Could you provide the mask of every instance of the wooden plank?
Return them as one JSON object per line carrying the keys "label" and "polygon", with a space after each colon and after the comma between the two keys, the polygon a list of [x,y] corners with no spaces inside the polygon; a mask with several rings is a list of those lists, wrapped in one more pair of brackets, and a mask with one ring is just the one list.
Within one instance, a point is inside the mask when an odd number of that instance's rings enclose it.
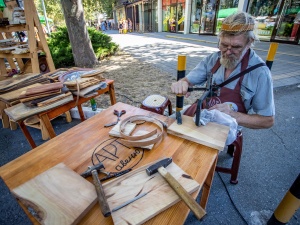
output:
{"label": "wooden plank", "polygon": [[6,114],[14,121],[17,122],[17,121],[25,119],[33,115],[44,112],[57,107],[65,104],[69,102],[73,101],[73,97],[74,96],[70,95],[69,96],[54,103],[53,104],[40,107],[35,107],[29,108],[31,107],[27,107],[22,103],[20,103],[9,108],[5,109]]}
{"label": "wooden plank", "polygon": [[211,122],[210,122],[205,126],[196,126],[194,121],[192,117],[182,115],[182,124],[178,125],[176,121],[169,127],[167,132],[174,135],[194,142],[208,146],[221,151],[224,149],[229,130],[229,128],[230,127],[219,124]]}
{"label": "wooden plank", "polygon": [[62,162],[52,168],[37,176],[23,184],[13,189],[13,193],[25,206],[28,209],[34,214],[34,216],[41,224],[50,225],[56,224],[65,225],[77,224],[80,220],[97,201],[97,197],[94,185],[87,181],[78,174],[66,166]]}
{"label": "wooden plank", "polygon": [[[125,202],[132,199],[140,194],[146,193],[146,195],[138,200],[112,213],[112,217],[115,225],[142,224],[153,217],[181,200],[180,198],[165,180],[158,172],[150,176],[147,175],[146,170],[154,162],[137,169],[114,180],[103,185],[106,196],[108,196],[107,200],[111,210]],[[190,194],[199,188],[199,184],[193,179],[183,177],[182,175],[188,175],[183,170],[174,163],[171,163],[166,169]]]}

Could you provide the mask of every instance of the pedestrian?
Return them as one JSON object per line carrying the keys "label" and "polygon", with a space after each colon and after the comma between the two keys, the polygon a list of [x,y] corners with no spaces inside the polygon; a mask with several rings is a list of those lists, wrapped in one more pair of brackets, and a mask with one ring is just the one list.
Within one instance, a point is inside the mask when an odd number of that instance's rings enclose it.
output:
{"label": "pedestrian", "polygon": [[123,22],[121,19],[118,24],[119,34],[122,34],[123,32]]}
{"label": "pedestrian", "polygon": [[126,34],[128,30],[128,21],[125,19],[123,19],[123,33]]}
{"label": "pedestrian", "polygon": [[128,29],[131,34],[132,31],[132,22],[130,18],[128,18]]}
{"label": "pedestrian", "polygon": [[[203,59],[187,76],[171,85],[171,89],[173,93],[189,96],[188,87],[206,82],[208,73],[213,72],[212,84],[220,85],[223,82],[233,77],[247,68],[264,62],[255,52],[252,48],[255,41],[259,41],[254,32],[255,19],[245,12],[239,12],[229,16],[223,20],[220,31],[218,35],[219,41],[219,51],[211,54]],[[220,89],[220,95],[212,97],[206,101],[206,107],[210,110],[215,109],[229,115],[235,119],[238,125],[254,129],[268,128],[272,127],[274,123],[275,111],[273,95],[273,87],[271,73],[267,66],[263,65],[230,82]]]}
{"label": "pedestrian", "polygon": [[101,29],[102,31],[106,31],[105,22],[103,20],[101,23]]}

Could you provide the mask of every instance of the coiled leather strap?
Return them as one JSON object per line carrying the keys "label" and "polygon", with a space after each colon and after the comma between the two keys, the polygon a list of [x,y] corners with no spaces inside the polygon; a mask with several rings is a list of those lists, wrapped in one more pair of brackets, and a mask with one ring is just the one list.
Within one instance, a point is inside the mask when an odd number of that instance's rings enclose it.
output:
{"label": "coiled leather strap", "polygon": [[[120,128],[120,135],[122,139],[119,140],[121,143],[129,147],[141,147],[146,146],[157,143],[158,142],[162,139],[164,130],[163,126],[163,122],[155,118],[143,115],[136,115],[127,118],[121,121]],[[157,129],[156,129],[147,133],[147,134],[135,136],[131,136],[124,134],[125,127],[127,123],[131,123],[137,121],[145,121],[150,122],[156,124],[159,128],[160,129],[159,133]],[[157,134],[156,138],[154,135]],[[149,140],[150,137],[154,137],[150,139]],[[148,140],[144,140],[146,139],[148,139]]]}

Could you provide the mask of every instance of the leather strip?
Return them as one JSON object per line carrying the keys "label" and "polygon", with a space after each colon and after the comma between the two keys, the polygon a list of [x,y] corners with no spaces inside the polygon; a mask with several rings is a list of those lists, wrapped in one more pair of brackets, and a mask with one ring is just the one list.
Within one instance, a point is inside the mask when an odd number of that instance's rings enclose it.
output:
{"label": "leather strip", "polygon": [[[122,139],[119,140],[121,143],[129,147],[141,147],[146,146],[157,143],[158,142],[162,139],[164,130],[163,127],[163,123],[159,120],[155,118],[149,116],[141,115],[136,115],[127,118],[121,121],[120,126],[120,135]],[[157,129],[151,131],[146,134],[137,136],[130,136],[123,133],[124,130],[127,123],[131,123],[137,121],[141,121],[141,120],[149,122],[156,124],[159,128],[161,132],[158,133]],[[154,139],[144,140],[144,139],[152,137],[152,136],[156,134],[157,134],[157,137],[153,138]]]}

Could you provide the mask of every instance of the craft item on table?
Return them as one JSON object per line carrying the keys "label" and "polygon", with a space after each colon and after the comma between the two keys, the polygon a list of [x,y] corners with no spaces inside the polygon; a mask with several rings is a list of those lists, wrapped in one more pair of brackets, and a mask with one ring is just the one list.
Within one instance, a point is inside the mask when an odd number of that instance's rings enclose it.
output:
{"label": "craft item on table", "polygon": [[15,76],[11,78],[10,78],[0,81],[0,93],[4,93],[12,91],[18,89],[28,86],[32,84],[39,83],[49,83],[49,81],[47,77],[46,77],[42,74],[36,74],[31,73],[33,74],[19,75]]}
{"label": "craft item on table", "polygon": [[84,69],[86,70],[71,70],[67,73],[60,76],[59,76],[58,80],[62,82],[71,81],[75,81],[77,79],[84,77],[94,77],[101,81],[103,81],[106,79],[100,74],[104,71],[100,70],[88,70]]}
{"label": "craft item on table", "polygon": [[[166,125],[165,123],[153,117],[142,115],[134,115],[136,116],[131,116],[121,121],[120,128],[120,135],[122,139],[119,140],[119,142],[127,146],[128,147],[144,147],[150,145],[155,144],[160,141],[163,138],[164,128]],[[124,127],[125,127],[127,123],[131,123],[137,121],[144,121],[149,122],[154,124],[158,127],[160,131],[156,129],[149,132],[148,131],[144,134],[140,135],[141,134],[135,135],[128,135],[124,134]]]}
{"label": "craft item on table", "polygon": [[[155,162],[133,170],[132,171],[106,183],[103,184],[104,191],[107,197],[107,201],[109,205],[110,209],[114,209],[137,196],[147,193],[143,197],[113,212],[112,215],[113,224],[117,225],[126,224],[142,224],[175,204],[181,200],[180,198],[162,176],[155,174],[150,177],[146,174],[146,169]],[[200,189],[200,184],[189,175],[173,162],[167,167],[167,170],[183,187],[190,194]]]}
{"label": "craft item on table", "polygon": [[73,94],[76,95],[80,96],[85,98],[95,96],[97,95],[97,91],[101,89],[103,89],[107,87],[107,83],[105,82],[101,82],[99,83],[82,89],[81,88],[78,92],[76,88],[76,91],[73,91]]}
{"label": "craft item on table", "polygon": [[[139,130],[132,135],[133,137],[135,136],[139,136],[147,134],[148,132],[144,130]],[[153,136],[146,138],[145,138],[139,141],[144,141],[144,142],[153,140],[158,137],[158,134],[154,134]],[[153,148],[154,144],[148,144],[150,145],[143,146],[139,146],[139,148],[151,150]]]}
{"label": "craft item on table", "polygon": [[81,90],[90,86],[98,84],[100,81],[98,79],[91,77],[89,78],[79,78],[75,80],[67,81],[64,82],[65,85],[72,91],[78,91],[78,89]]}
{"label": "craft item on table", "polygon": [[[121,137],[120,134],[120,121],[109,131],[109,135],[112,136],[117,137]],[[130,135],[132,133],[136,126],[136,123],[127,123],[125,127],[124,126],[124,131],[123,131],[126,135]]]}
{"label": "craft item on table", "polygon": [[45,74],[45,76],[54,81],[58,81],[58,77],[69,72],[69,69],[65,68],[59,68],[61,69],[57,69],[51,72]]}
{"label": "craft item on table", "polygon": [[68,96],[49,105],[44,106],[40,107],[27,107],[25,104],[21,103],[15,105],[8,108],[4,109],[5,113],[9,116],[11,120],[15,122],[26,119],[27,118],[33,115],[35,115],[52,109],[66,104],[67,103],[73,101],[74,99],[72,95],[68,95]]}
{"label": "craft item on table", "polygon": [[48,105],[53,103],[57,101],[67,97],[73,94],[70,93],[72,92],[66,92],[68,93],[61,94],[57,96],[51,98],[47,100],[39,102],[38,104],[37,102],[37,106],[40,107]]}
{"label": "craft item on table", "polygon": [[167,129],[167,133],[172,134],[181,138],[195,142],[218,150],[223,151],[229,131],[229,127],[224,125],[218,124],[214,122],[210,122],[205,126],[196,126],[194,121],[192,117],[188,116],[182,115],[182,125],[177,124],[177,121],[173,122]]}
{"label": "craft item on table", "polygon": [[45,84],[37,87],[29,88],[20,95],[19,98],[21,102],[25,102],[31,100],[32,100],[43,97],[50,96],[56,94],[60,94],[63,86],[63,83],[59,82],[57,83],[55,83]]}
{"label": "craft item on table", "polygon": [[32,97],[35,98],[31,100],[30,98],[27,99],[22,101],[22,100],[20,101],[28,107],[33,107],[37,106],[39,107],[54,103],[55,102],[67,97],[72,94],[69,92],[68,88],[64,87],[60,90],[62,91],[58,94],[54,94],[47,96],[38,98]]}
{"label": "craft item on table", "polygon": [[15,188],[12,191],[16,198],[20,200],[26,208],[40,224],[47,224],[74,225],[80,222],[80,221],[84,216],[97,202],[97,197],[94,185],[69,168],[65,164],[60,163]]}
{"label": "craft item on table", "polygon": [[12,91],[5,93],[0,95],[0,100],[1,100],[7,104],[12,105],[14,105],[20,102],[19,97],[22,92],[27,90],[29,88],[36,87],[41,85],[43,84],[37,83],[35,84],[30,85],[26,87],[25,87]]}

